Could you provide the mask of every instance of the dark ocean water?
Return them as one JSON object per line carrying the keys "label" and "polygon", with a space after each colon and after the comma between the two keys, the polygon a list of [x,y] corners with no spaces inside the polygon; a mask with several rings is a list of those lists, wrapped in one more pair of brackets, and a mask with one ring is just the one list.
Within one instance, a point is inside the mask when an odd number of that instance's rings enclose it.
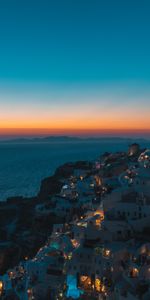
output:
{"label": "dark ocean water", "polygon": [[[109,142],[95,142],[69,142],[65,143],[61,142],[45,143],[7,143],[0,143],[0,201],[4,200],[8,197],[13,196],[27,196],[36,195],[39,189],[41,180],[45,177],[53,174],[56,168],[62,164],[69,161],[86,160],[92,160],[96,158],[101,154],[106,151],[114,151],[127,150],[128,146],[128,142],[122,140],[116,143],[110,140]],[[148,147],[150,143],[147,145]]]}

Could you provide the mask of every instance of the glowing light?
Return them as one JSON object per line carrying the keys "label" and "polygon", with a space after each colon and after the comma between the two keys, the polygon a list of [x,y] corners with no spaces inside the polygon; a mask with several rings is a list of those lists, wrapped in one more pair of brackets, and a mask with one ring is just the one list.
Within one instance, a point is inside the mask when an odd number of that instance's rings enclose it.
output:
{"label": "glowing light", "polygon": [[137,268],[133,268],[131,271],[131,277],[133,277],[134,278],[138,276],[139,272]]}
{"label": "glowing light", "polygon": [[76,248],[80,245],[77,240],[73,239],[71,241],[73,246]]}
{"label": "glowing light", "polygon": [[104,257],[110,257],[110,253],[111,253],[109,249],[104,249],[103,253]]}
{"label": "glowing light", "polygon": [[103,220],[104,218],[104,211],[99,209],[100,210],[96,210],[94,213],[94,216],[99,215],[100,215],[100,219]]}
{"label": "glowing light", "polygon": [[100,226],[101,222],[101,220],[100,219],[96,219],[96,226]]}
{"label": "glowing light", "polygon": [[95,287],[96,291],[100,292],[101,290],[101,283],[100,279],[96,278],[95,281]]}
{"label": "glowing light", "polygon": [[72,258],[72,253],[69,253],[68,256],[68,260],[71,260]]}
{"label": "glowing light", "polygon": [[0,281],[0,295],[2,295],[3,289],[3,283],[4,282]]}
{"label": "glowing light", "polygon": [[80,276],[80,282],[82,287],[86,290],[93,288],[92,287],[92,282],[90,277],[88,276]]}
{"label": "glowing light", "polygon": [[102,285],[101,290],[104,294],[106,292],[106,288],[105,285]]}

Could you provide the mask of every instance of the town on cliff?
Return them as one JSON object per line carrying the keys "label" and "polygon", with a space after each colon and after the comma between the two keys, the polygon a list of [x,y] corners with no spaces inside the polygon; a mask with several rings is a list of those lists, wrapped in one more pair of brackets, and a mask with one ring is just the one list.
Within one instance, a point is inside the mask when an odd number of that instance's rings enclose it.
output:
{"label": "town on cliff", "polygon": [[129,146],[128,152],[105,153],[93,161],[79,161],[75,163],[67,163],[57,169],[54,175],[43,180],[38,195],[31,198],[16,197],[0,203],[0,299],[5,300],[69,300],[74,299],[85,300],[134,300],[139,299],[150,300],[150,150],[142,148],[136,143]]}

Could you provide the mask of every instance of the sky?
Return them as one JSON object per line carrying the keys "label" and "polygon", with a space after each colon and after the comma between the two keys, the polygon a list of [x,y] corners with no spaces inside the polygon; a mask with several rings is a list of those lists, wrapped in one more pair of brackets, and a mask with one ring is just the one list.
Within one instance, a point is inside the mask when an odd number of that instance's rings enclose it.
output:
{"label": "sky", "polygon": [[150,0],[144,0],[85,0],[24,0],[0,0],[0,134],[45,134],[49,133],[56,134],[97,134],[101,133],[108,134],[145,133],[150,133],[150,32]]}

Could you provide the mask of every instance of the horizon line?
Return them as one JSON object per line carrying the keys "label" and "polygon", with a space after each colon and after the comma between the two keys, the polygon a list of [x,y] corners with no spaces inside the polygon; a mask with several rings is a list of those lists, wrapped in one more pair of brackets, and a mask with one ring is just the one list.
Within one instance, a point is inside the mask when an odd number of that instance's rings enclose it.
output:
{"label": "horizon line", "polygon": [[110,129],[68,129],[59,128],[61,129],[43,128],[0,128],[0,136],[2,137],[27,136],[44,136],[49,135],[53,136],[54,135],[58,136],[58,135],[62,136],[62,135],[83,136],[108,136],[117,135],[130,136],[136,136],[140,137],[145,136],[149,136],[150,138],[150,129],[117,129],[119,128],[114,129],[110,128]]}

